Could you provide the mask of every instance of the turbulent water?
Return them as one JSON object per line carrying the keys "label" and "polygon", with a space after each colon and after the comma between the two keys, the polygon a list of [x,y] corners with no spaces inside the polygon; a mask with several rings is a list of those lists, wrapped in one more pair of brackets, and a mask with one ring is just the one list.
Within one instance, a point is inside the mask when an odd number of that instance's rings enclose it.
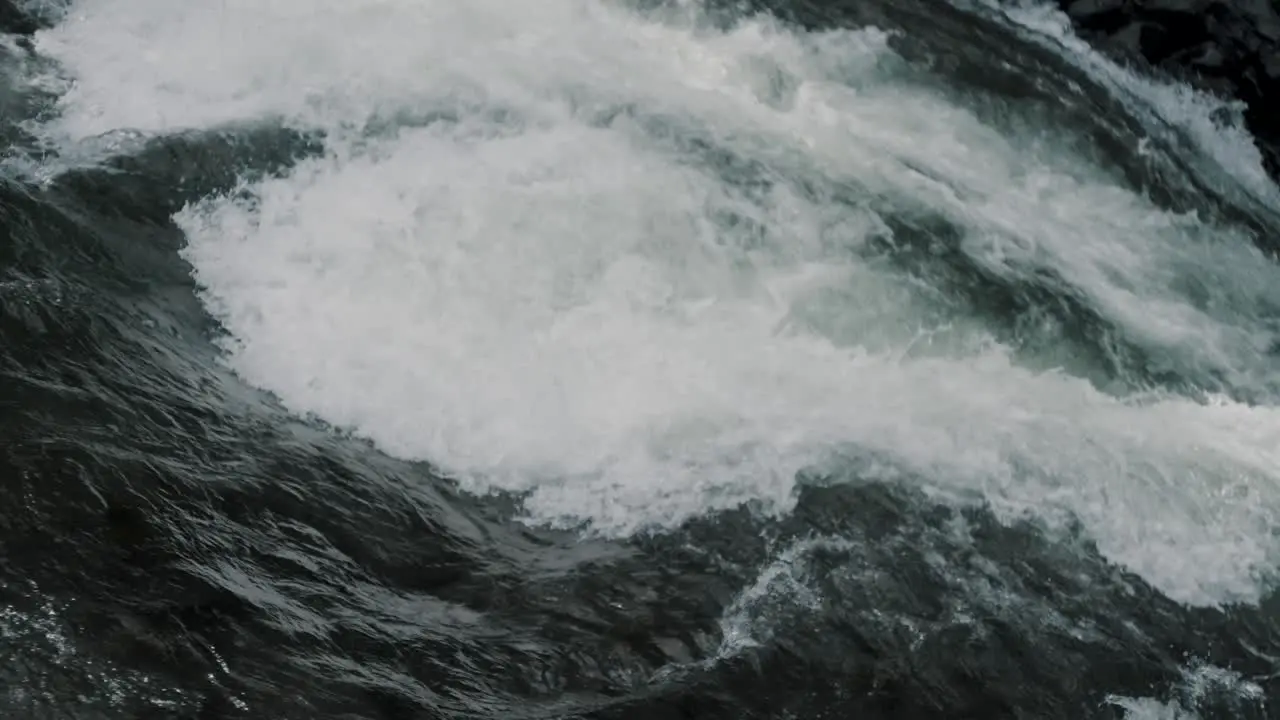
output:
{"label": "turbulent water", "polygon": [[1116,67],[1075,38],[1059,13],[1034,3],[925,0],[768,4],[599,0],[82,0],[26,3],[45,29],[0,46],[4,157],[0,220],[0,711],[12,718],[1272,718],[1280,671],[1280,274],[1280,196],[1230,106]]}

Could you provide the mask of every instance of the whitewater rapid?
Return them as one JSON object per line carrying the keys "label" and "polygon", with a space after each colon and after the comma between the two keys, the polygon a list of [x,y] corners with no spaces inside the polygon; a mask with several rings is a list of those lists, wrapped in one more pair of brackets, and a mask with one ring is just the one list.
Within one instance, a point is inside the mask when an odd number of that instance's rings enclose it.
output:
{"label": "whitewater rapid", "polygon": [[[326,152],[286,173],[192,205],[176,215],[204,302],[228,332],[225,362],[246,381],[276,395],[287,408],[353,431],[394,456],[430,462],[474,492],[521,492],[529,519],[620,535],[674,526],[692,517],[750,502],[771,513],[788,511],[799,476],[833,476],[853,462],[865,478],[897,478],[962,502],[986,501],[1006,517],[1034,517],[1055,528],[1076,517],[1104,553],[1180,601],[1209,604],[1259,598],[1280,550],[1271,528],[1280,509],[1280,416],[1270,404],[1104,388],[1071,372],[1071,347],[1047,347],[1039,360],[1002,345],[984,317],[871,251],[895,242],[892,215],[929,215],[960,231],[955,247],[979,269],[1010,282],[1041,281],[1085,304],[1173,373],[1209,372],[1241,387],[1270,383],[1280,272],[1254,249],[1246,231],[1163,209],[1063,138],[1018,115],[996,124],[906,68],[877,28],[806,33],[755,17],[722,28],[706,21],[692,2],[651,15],[607,1],[227,0],[83,0],[36,40],[37,51],[58,60],[59,115],[37,129],[65,149],[124,132],[146,136],[265,122],[323,134]],[[1205,134],[1249,182],[1266,190],[1239,139]],[[1210,110],[1193,103],[1155,109],[1197,124]]]}

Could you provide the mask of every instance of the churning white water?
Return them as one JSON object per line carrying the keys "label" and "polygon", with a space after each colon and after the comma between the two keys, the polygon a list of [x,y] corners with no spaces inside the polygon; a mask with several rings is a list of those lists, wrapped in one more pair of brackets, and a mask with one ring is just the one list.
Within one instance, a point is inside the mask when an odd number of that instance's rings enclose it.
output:
{"label": "churning white water", "polygon": [[[249,382],[276,393],[289,408],[353,429],[393,455],[433,462],[472,490],[522,490],[531,517],[625,534],[750,501],[785,512],[800,470],[859,455],[947,494],[985,498],[1001,512],[1046,519],[1077,515],[1107,555],[1188,603],[1255,599],[1280,547],[1271,530],[1280,504],[1280,417],[1274,409],[1164,397],[1117,398],[1063,372],[1033,372],[990,339],[980,318],[946,306],[907,277],[863,258],[866,242],[889,235],[884,208],[924,210],[962,229],[961,250],[995,273],[1015,279],[1046,270],[1169,367],[1207,368],[1243,382],[1269,372],[1259,355],[1270,342],[1257,308],[1280,301],[1280,276],[1237,232],[1162,210],[1042,131],[990,127],[962,105],[911,79],[876,29],[800,34],[755,17],[727,31],[700,26],[693,10],[660,20],[606,2],[481,0],[82,0],[37,46],[60,61],[70,83],[46,135],[70,144],[120,129],[157,133],[238,123],[277,123],[326,132],[327,156],[180,213],[191,262],[209,308],[230,330],[226,361]],[[1181,291],[1192,277],[1209,289],[1210,302],[1191,303]]]}

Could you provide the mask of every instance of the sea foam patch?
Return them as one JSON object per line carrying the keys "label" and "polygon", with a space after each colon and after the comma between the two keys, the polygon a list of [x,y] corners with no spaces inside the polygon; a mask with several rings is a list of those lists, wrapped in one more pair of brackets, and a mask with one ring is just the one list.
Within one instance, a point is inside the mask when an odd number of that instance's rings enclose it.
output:
{"label": "sea foam patch", "polygon": [[[1268,372],[1260,350],[1270,333],[1262,315],[1280,286],[1238,233],[1167,213],[1064,148],[985,125],[962,105],[909,81],[874,28],[806,35],[756,17],[725,31],[683,21],[657,22],[611,3],[387,0],[366,2],[83,0],[37,42],[73,80],[46,132],[69,143],[125,128],[153,134],[246,121],[281,123],[325,132],[328,154],[226,197],[210,198],[178,214],[203,298],[230,333],[226,360],[244,379],[277,395],[288,407],[351,428],[394,455],[431,461],[472,489],[522,491],[531,518],[619,534],[673,526],[690,517],[749,501],[786,512],[798,470],[861,451],[883,457],[939,489],[987,498],[1003,514],[1080,517],[1105,552],[1182,600],[1256,599],[1277,547],[1269,529],[1280,503],[1280,420],[1271,408],[1205,404],[1175,397],[1116,398],[1061,372],[1031,373],[990,340],[981,320],[921,289],[915,279],[865,259],[864,246],[890,233],[882,213],[898,208],[934,213],[963,230],[960,250],[990,273],[1016,281],[1047,273],[1174,368],[1206,368],[1246,382]],[[1208,300],[1188,298],[1186,285],[1203,278]]]}

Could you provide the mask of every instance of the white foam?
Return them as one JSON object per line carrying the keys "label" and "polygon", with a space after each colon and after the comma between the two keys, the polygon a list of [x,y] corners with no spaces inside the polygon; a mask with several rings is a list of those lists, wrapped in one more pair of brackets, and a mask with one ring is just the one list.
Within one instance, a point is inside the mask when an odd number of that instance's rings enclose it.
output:
{"label": "white foam", "polygon": [[[607,3],[398,0],[236,0],[199,4],[152,0],[84,0],[37,42],[76,79],[48,132],[70,143],[127,127],[153,133],[270,119],[328,132],[331,154],[230,198],[209,200],[178,215],[205,299],[233,335],[227,361],[248,381],[275,392],[287,406],[354,429],[394,455],[432,461],[472,488],[526,491],[532,517],[625,534],[755,499],[780,512],[790,507],[795,471],[846,450],[877,452],[947,490],[982,493],[1006,513],[1078,513],[1106,551],[1182,600],[1254,599],[1277,546],[1269,528],[1280,503],[1280,423],[1271,409],[1117,400],[1070,376],[1023,371],[986,339],[979,319],[945,313],[906,279],[856,259],[860,245],[885,230],[879,215],[829,196],[852,183],[879,206],[924,207],[966,230],[963,249],[998,274],[1029,277],[1047,267],[1169,363],[1251,379],[1259,373],[1257,304],[1279,293],[1276,273],[1230,232],[1164,213],[1065,151],[983,125],[969,111],[893,75],[882,33],[868,30],[798,36],[756,20],[727,32],[649,21]],[[765,166],[773,187],[761,191],[679,145],[692,136]],[[1234,279],[1201,308],[1185,301],[1179,284],[1203,277]]]}
{"label": "white foam", "polygon": [[[1119,96],[1130,100],[1130,105],[1149,118],[1171,124],[1185,133],[1214,160],[1221,170],[1232,175],[1262,203],[1274,207],[1280,204],[1280,190],[1265,170],[1261,154],[1242,119],[1244,103],[1223,100],[1185,85],[1148,78],[1122,67],[1093,48],[1074,33],[1070,20],[1057,4],[1040,0],[952,0],[964,6],[976,2],[999,12],[1018,26],[1030,31],[1041,44],[1059,51],[1106,85]],[[1230,125],[1221,121],[1224,112],[1232,119]]]}
{"label": "white foam", "polygon": [[1137,698],[1124,696],[1108,696],[1107,702],[1124,710],[1126,720],[1199,720],[1199,714],[1192,710],[1188,710],[1175,701],[1163,702],[1154,698],[1146,697]]}
{"label": "white foam", "polygon": [[1266,696],[1261,685],[1244,679],[1240,673],[1196,661],[1182,668],[1183,682],[1175,690],[1178,699],[1164,701],[1148,697],[1137,698],[1121,696],[1108,696],[1107,702],[1127,710],[1126,718],[1133,720],[1199,720],[1200,716],[1196,709],[1212,696],[1221,703],[1222,698],[1237,703],[1240,709],[1251,706],[1260,709],[1265,706]]}

